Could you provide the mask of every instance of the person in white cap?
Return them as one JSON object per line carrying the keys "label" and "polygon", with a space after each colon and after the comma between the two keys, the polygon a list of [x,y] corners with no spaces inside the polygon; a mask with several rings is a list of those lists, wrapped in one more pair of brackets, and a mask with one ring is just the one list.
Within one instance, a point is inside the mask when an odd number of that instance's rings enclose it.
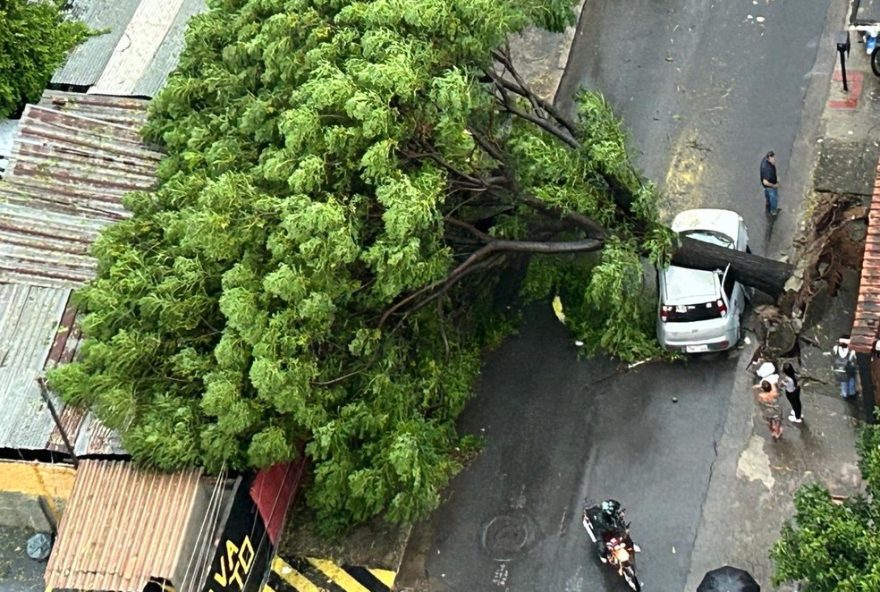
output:
{"label": "person in white cap", "polygon": [[775,363],[771,361],[765,361],[757,369],[756,373],[759,378],[768,382],[772,385],[776,385],[779,380],[778,372]]}
{"label": "person in white cap", "polygon": [[834,375],[840,386],[840,396],[846,399],[856,396],[857,392],[856,387],[856,353],[849,348],[849,335],[841,335],[837,344],[832,349],[832,370]]}

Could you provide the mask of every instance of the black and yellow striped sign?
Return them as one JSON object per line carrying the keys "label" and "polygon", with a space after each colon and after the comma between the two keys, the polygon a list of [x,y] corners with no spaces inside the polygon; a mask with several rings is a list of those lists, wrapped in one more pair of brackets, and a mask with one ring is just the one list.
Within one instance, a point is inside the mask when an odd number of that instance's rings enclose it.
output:
{"label": "black and yellow striped sign", "polygon": [[314,558],[305,558],[288,562],[276,557],[273,561],[271,571],[263,592],[391,592],[397,574],[392,570],[345,565],[341,565],[331,561]]}

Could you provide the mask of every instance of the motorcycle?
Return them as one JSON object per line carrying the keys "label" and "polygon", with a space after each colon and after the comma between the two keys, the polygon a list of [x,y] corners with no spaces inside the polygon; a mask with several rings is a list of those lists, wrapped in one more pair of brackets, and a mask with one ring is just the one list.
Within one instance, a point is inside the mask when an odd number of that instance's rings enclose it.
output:
{"label": "motorcycle", "polygon": [[640,551],[639,547],[633,543],[629,533],[630,524],[625,522],[623,509],[615,509],[613,520],[612,528],[602,528],[603,519],[600,515],[603,511],[600,505],[590,505],[583,510],[582,522],[595,548],[601,537],[604,554],[600,559],[615,570],[627,583],[634,592],[641,592],[641,584],[636,574],[635,554]]}
{"label": "motorcycle", "polygon": [[880,54],[878,40],[878,31],[876,28],[868,31],[861,32],[862,40],[865,45],[866,53],[869,57],[872,70],[876,76],[880,76]]}
{"label": "motorcycle", "polygon": [[872,70],[876,76],[880,76],[880,43],[878,39],[880,35],[880,3],[862,0],[852,0],[850,7],[849,22],[848,29],[858,33],[860,40],[865,46],[865,51],[869,58]]}

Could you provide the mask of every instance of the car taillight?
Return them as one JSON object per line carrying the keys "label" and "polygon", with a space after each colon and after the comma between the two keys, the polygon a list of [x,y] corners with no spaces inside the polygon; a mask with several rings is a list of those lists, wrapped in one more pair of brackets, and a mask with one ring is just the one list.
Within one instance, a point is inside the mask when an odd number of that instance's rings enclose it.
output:
{"label": "car taillight", "polygon": [[721,317],[727,316],[726,315],[727,311],[727,307],[722,299],[718,299],[716,302],[716,306],[719,312]]}
{"label": "car taillight", "polygon": [[671,306],[661,306],[660,315],[661,321],[663,322],[667,322],[668,320],[669,313],[671,312],[672,308]]}

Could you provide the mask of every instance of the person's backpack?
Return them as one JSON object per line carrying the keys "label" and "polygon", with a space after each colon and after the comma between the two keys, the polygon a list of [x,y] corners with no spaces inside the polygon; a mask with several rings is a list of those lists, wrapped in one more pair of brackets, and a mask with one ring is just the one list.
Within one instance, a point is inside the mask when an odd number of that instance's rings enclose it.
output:
{"label": "person's backpack", "polygon": [[848,367],[850,366],[849,357],[849,353],[848,351],[841,356],[841,348],[835,345],[834,348],[834,361],[832,364],[831,369],[834,373],[834,377],[841,382],[847,379]]}
{"label": "person's backpack", "polygon": [[842,356],[842,349],[835,345],[834,352],[834,356],[832,369],[834,375],[837,380],[842,382],[854,375],[855,368],[852,362],[852,352],[846,349]]}

